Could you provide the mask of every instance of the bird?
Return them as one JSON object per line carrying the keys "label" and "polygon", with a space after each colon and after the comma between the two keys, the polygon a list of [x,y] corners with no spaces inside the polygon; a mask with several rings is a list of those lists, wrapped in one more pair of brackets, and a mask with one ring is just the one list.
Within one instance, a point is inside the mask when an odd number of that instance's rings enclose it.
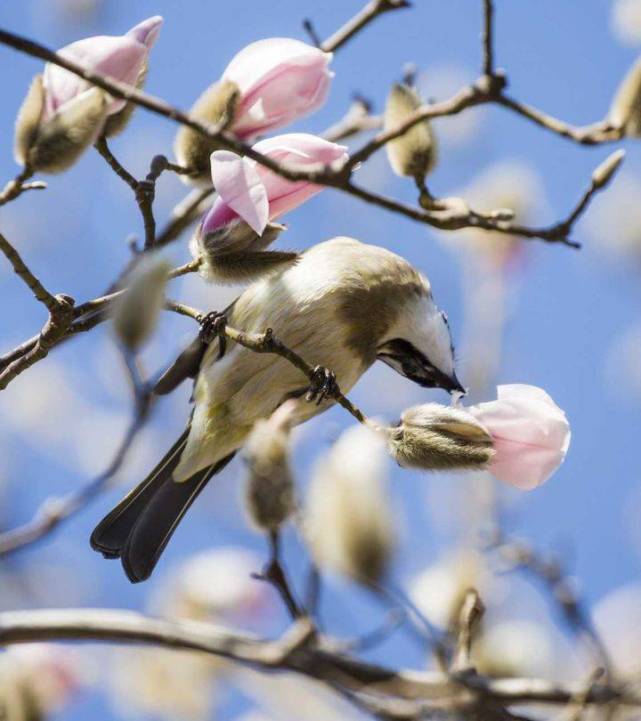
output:
{"label": "bird", "polygon": [[[455,373],[454,350],[447,317],[435,304],[428,279],[404,259],[389,250],[344,236],[318,243],[302,253],[297,262],[250,284],[223,314],[229,325],[247,332],[261,332],[271,327],[275,336],[314,367],[331,370],[341,391],[346,394],[377,359],[422,387],[465,393]],[[148,579],[179,522],[210,479],[229,463],[259,419],[266,418],[287,399],[305,396],[311,382],[303,372],[278,355],[258,353],[233,342],[206,343],[201,335],[185,350],[157,383],[156,392],[164,395],[190,376],[194,378],[193,410],[185,431],[144,481],[134,488],[96,527],[90,538],[91,547],[107,558],[120,558],[127,577],[134,583]],[[316,402],[298,402],[294,421],[297,425],[326,410],[336,401],[327,393]]]}

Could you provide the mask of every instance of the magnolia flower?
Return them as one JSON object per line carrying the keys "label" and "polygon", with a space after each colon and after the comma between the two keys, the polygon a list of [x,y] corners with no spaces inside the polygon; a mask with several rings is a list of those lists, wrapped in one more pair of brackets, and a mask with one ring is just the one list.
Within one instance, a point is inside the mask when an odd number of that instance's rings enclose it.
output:
{"label": "magnolia flower", "polygon": [[[242,261],[256,262],[258,270],[262,270],[262,262],[272,261],[279,263],[296,259],[296,254],[262,253],[283,228],[270,222],[298,206],[321,191],[323,187],[307,181],[289,181],[253,160],[222,150],[211,154],[211,173],[218,195],[213,205],[203,219],[192,241],[192,251],[196,257],[202,256],[204,260],[202,271],[205,277],[234,281],[247,272]],[[346,148],[310,134],[297,133],[283,135],[261,141],[254,146],[255,150],[280,163],[301,169],[347,160]],[[228,270],[230,257],[237,267],[232,274]]]}
{"label": "magnolia flower", "polygon": [[[43,75],[36,76],[19,113],[16,125],[15,157],[18,162],[38,170],[57,172],[68,168],[90,144],[94,142],[102,131],[111,135],[123,129],[134,107],[123,99],[114,98],[82,78],[54,64],[46,63]],[[75,42],[57,51],[61,57],[79,64],[93,72],[133,86],[141,87],[146,72],[148,53],[157,38],[163,21],[160,16],[154,16],[140,23],[122,36],[96,36]]]}
{"label": "magnolia flower", "polygon": [[[333,73],[327,69],[333,55],[299,41],[286,38],[271,38],[252,43],[235,56],[225,70],[220,80],[203,93],[191,110],[191,114],[201,120],[214,124],[227,121],[227,129],[243,141],[251,141],[259,135],[282,127],[317,110],[325,101]],[[206,173],[210,153],[217,148],[217,144],[188,128],[182,127],[177,134],[175,150],[178,162],[194,170],[192,179],[201,180]]]}
{"label": "magnolia flower", "polygon": [[569,446],[571,434],[569,424],[564,413],[542,389],[525,384],[499,385],[496,400],[465,408],[485,427],[491,436],[495,453],[488,469],[499,479],[523,490],[530,490],[545,482],[564,460]]}
{"label": "magnolia flower", "polygon": [[231,130],[241,138],[251,138],[282,127],[317,110],[325,101],[333,74],[327,67],[333,55],[299,41],[287,38],[274,38],[257,41],[249,45],[234,57],[222,75],[222,79],[234,83],[241,93]]}

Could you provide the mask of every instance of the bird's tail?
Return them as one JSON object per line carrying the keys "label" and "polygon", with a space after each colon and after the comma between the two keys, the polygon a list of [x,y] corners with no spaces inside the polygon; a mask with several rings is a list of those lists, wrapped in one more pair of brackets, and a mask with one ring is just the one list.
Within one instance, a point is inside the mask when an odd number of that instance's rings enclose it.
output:
{"label": "bird's tail", "polygon": [[134,583],[145,580],[149,577],[178,524],[197,496],[213,475],[223,469],[233,457],[232,453],[217,463],[198,472],[184,482],[173,481],[173,472],[177,465],[187,440],[188,430],[186,430],[145,480],[130,492],[95,528],[90,539],[91,547],[107,558],[120,558],[127,577]]}

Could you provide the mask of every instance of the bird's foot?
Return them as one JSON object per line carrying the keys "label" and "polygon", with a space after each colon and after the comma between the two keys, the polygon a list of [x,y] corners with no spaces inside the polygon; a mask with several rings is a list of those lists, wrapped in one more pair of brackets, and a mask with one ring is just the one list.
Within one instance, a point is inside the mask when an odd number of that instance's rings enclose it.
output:
{"label": "bird's foot", "polygon": [[338,389],[335,373],[328,369],[322,366],[315,366],[312,378],[306,396],[308,402],[316,402],[317,407],[326,399],[334,396]]}
{"label": "bird's foot", "polygon": [[199,336],[202,343],[209,346],[218,336],[219,342],[219,359],[224,355],[226,348],[226,338],[224,333],[227,323],[227,319],[224,313],[214,311],[206,314],[200,322],[201,326]]}
{"label": "bird's foot", "polygon": [[215,311],[214,311],[206,314],[200,322],[200,338],[204,343],[209,344],[217,337],[218,337],[224,332],[227,321],[225,314]]}

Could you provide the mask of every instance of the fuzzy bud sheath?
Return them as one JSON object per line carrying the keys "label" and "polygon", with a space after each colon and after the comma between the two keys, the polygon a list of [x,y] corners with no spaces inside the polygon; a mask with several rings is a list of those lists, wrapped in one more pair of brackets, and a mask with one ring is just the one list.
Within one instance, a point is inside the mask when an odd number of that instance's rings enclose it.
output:
{"label": "fuzzy bud sheath", "polygon": [[313,474],[305,510],[305,535],[319,567],[346,575],[364,584],[377,583],[384,578],[390,562],[394,545],[393,511],[387,492],[387,455],[384,441],[379,434],[364,426],[356,426],[347,430],[318,463]]}
{"label": "fuzzy bud sheath", "polygon": [[155,330],[164,300],[164,292],[171,266],[168,261],[155,254],[148,254],[139,261],[125,280],[126,290],[115,301],[112,314],[113,328],[118,339],[129,351],[136,352],[149,339]]}
{"label": "fuzzy bud sheath", "polygon": [[[422,182],[435,166],[437,158],[436,142],[429,120],[424,120],[416,124],[402,135],[388,142],[385,147],[391,167],[397,175],[415,178],[418,182]],[[393,130],[406,121],[413,115],[422,104],[420,99],[416,92],[408,86],[403,84],[395,84],[392,89],[387,99],[384,115],[384,131]]]}
{"label": "fuzzy bud sheath", "polygon": [[291,426],[297,404],[296,400],[289,400],[282,405],[267,419],[262,419],[256,422],[244,446],[243,455],[248,468],[245,499],[248,516],[255,526],[261,531],[274,532],[292,515],[296,507],[294,485],[289,459],[290,437]]}

